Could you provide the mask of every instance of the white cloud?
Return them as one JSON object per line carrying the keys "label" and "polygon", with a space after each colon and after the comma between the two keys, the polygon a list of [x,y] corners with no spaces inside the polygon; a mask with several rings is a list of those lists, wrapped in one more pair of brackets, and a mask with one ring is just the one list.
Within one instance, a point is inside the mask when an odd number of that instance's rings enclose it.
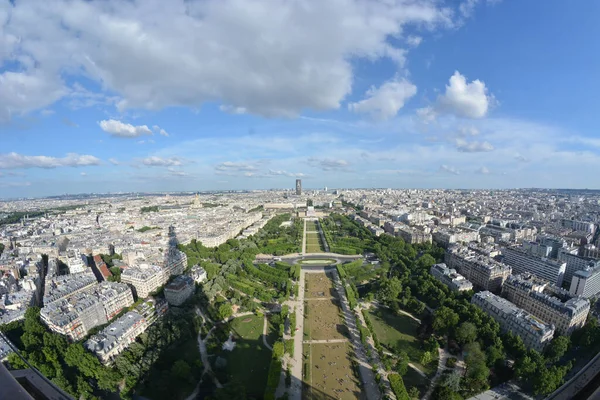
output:
{"label": "white cloud", "polygon": [[163,158],[156,156],[151,156],[145,158],[141,160],[142,164],[148,166],[157,166],[161,167],[164,166],[168,167],[173,166],[180,166],[184,164],[179,158],[175,157],[167,158]]}
{"label": "white cloud", "polygon": [[[64,86],[61,78],[55,74],[49,74],[40,70],[28,73],[22,72],[5,71],[0,74],[0,121],[7,121],[13,116],[18,115],[22,115],[28,112],[51,105],[63,96],[69,92]],[[4,30],[0,30],[0,44],[2,43],[3,35],[7,35],[5,25]],[[0,66],[4,60],[0,57]]]}
{"label": "white cloud", "polygon": [[458,175],[460,174],[460,171],[454,167],[452,166],[445,165],[441,165],[440,167],[440,171],[451,174]]}
{"label": "white cloud", "polygon": [[60,158],[47,156],[29,156],[13,152],[6,154],[0,154],[0,168],[5,169],[32,168],[43,168],[47,169],[67,166],[71,167],[99,165],[102,162],[97,157],[90,155],[81,155],[74,153],[69,153],[64,157]]}
{"label": "white cloud", "polygon": [[321,169],[325,171],[341,171],[348,170],[349,164],[346,160],[342,159],[322,158],[311,157],[308,159],[308,163],[313,166]]}
{"label": "white cloud", "polygon": [[514,155],[515,160],[516,160],[520,162],[527,162],[531,161],[531,160],[524,156],[518,153]]}
{"label": "white cloud", "polygon": [[80,175],[83,176],[87,176],[87,173],[85,172],[81,172]]}
{"label": "white cloud", "polygon": [[218,108],[223,112],[226,112],[232,114],[240,115],[245,114],[247,113],[247,109],[244,107],[236,107],[228,105],[222,105]]}
{"label": "white cloud", "polygon": [[378,88],[372,87],[367,91],[365,99],[348,105],[349,110],[360,113],[367,113],[372,115],[375,119],[382,120],[386,120],[395,116],[399,110],[403,107],[406,101],[417,93],[417,87],[404,78],[402,79],[396,79],[386,82]]}
{"label": "white cloud", "polygon": [[490,174],[490,170],[484,166],[483,166],[475,170],[476,173],[485,175]]}
{"label": "white cloud", "polygon": [[40,112],[42,116],[49,116],[55,114],[55,111],[51,109],[44,109]]}
{"label": "white cloud", "polygon": [[249,163],[225,161],[215,166],[215,170],[223,172],[235,172],[244,171],[248,172],[255,171],[258,169],[255,165]]}
{"label": "white cloud", "polygon": [[460,137],[476,136],[480,134],[480,132],[476,127],[470,126],[462,126],[458,129],[457,136]]}
{"label": "white cloud", "polygon": [[433,107],[429,106],[426,107],[417,109],[416,113],[419,118],[426,124],[428,124],[434,121],[435,121],[436,117],[437,117],[437,113]]}
{"label": "white cloud", "polygon": [[486,141],[477,141],[469,142],[463,139],[459,138],[455,140],[457,150],[461,152],[488,152],[494,150],[494,146]]}
{"label": "white cloud", "polygon": [[169,133],[165,131],[165,130],[161,128],[157,125],[154,125],[153,128],[154,132],[156,132],[161,135],[167,137],[169,136]]}
{"label": "white cloud", "polygon": [[419,46],[423,39],[422,37],[418,36],[408,36],[406,40],[407,44],[411,47],[415,47]]}
{"label": "white cloud", "polygon": [[453,113],[460,117],[473,118],[482,118],[486,115],[490,106],[494,100],[493,96],[488,94],[488,90],[484,82],[477,80],[468,83],[466,77],[456,71],[450,79],[444,94],[438,97],[438,110]]}
{"label": "white cloud", "polygon": [[[189,2],[184,0],[123,2],[119,0],[85,1],[54,0],[26,2],[4,2],[0,36],[0,63],[13,69],[0,74],[0,116],[6,118],[50,105],[61,97],[71,95],[76,102],[75,107],[99,104],[116,104],[121,111],[130,108],[160,109],[171,106],[186,106],[196,109],[204,102],[217,102],[265,116],[295,116],[304,109],[323,110],[336,109],[350,92],[354,76],[351,60],[364,59],[371,61],[387,58],[401,66],[404,61],[406,50],[391,44],[390,37],[403,40],[405,26],[416,26],[429,31],[457,26],[452,19],[456,13],[434,1],[345,0],[302,2],[282,0],[263,2],[250,2],[235,0]],[[70,80],[83,76],[102,87],[103,93],[95,97],[64,84],[67,73]]]}
{"label": "white cloud", "polygon": [[103,120],[99,122],[101,129],[107,133],[113,136],[125,138],[133,138],[138,137],[144,135],[152,135],[152,130],[145,125],[136,126],[129,124],[116,120],[111,119],[109,120]]}
{"label": "white cloud", "polygon": [[109,158],[108,160],[111,164],[115,165],[119,165],[120,163],[119,161],[114,158]]}

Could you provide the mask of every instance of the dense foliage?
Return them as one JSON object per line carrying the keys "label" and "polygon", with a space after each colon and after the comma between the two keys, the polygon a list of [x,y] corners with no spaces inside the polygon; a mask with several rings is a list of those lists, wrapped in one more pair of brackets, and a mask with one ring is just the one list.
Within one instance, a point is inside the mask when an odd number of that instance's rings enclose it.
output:
{"label": "dense foliage", "polygon": [[146,207],[142,207],[140,210],[141,213],[156,212],[160,211],[158,206],[144,206]]}

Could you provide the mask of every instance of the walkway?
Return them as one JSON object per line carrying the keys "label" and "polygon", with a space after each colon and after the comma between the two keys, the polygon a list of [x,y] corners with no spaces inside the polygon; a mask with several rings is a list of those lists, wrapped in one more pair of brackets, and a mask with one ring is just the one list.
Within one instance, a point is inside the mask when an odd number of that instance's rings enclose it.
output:
{"label": "walkway", "polygon": [[[410,362],[409,361],[408,366],[411,367],[416,372],[423,377],[427,379],[429,379],[425,372],[424,372],[418,367],[414,364]],[[398,357],[396,355],[388,351],[384,350],[383,353],[384,354],[388,356],[394,357]]]}
{"label": "walkway", "polygon": [[288,389],[289,399],[292,400],[301,400],[302,396],[302,385],[303,375],[302,377],[303,359],[302,351],[303,349],[304,305],[305,281],[306,271],[301,269],[299,280],[298,297],[297,299],[288,302],[291,310],[295,310],[296,314],[296,327],[297,329],[293,338],[294,342],[294,354],[289,363],[291,366],[292,386]]}
{"label": "walkway", "polygon": [[[367,343],[371,356],[371,360],[374,367],[377,371],[381,378],[381,384],[383,385],[385,393],[384,393],[386,398],[395,400],[396,396],[392,390],[389,382],[388,373],[380,359],[380,355],[375,346],[372,334],[370,334],[367,339]],[[361,324],[366,327],[366,322],[362,313],[363,312],[358,312],[357,315]]]}
{"label": "walkway", "polygon": [[437,382],[446,368],[446,360],[450,357],[450,353],[448,352],[447,348],[441,349],[443,348],[438,348],[438,367],[435,376],[431,380],[428,390],[424,396],[423,396],[422,400],[429,400],[436,386]]}
{"label": "walkway", "polygon": [[301,252],[302,254],[306,254],[306,228],[307,230],[306,223],[306,219],[304,219],[303,222],[304,225],[303,230],[302,250]]}
{"label": "walkway", "polygon": [[332,339],[312,340],[305,340],[304,339],[303,344],[318,344],[337,343],[343,343],[348,342],[348,339],[344,338],[345,339]]}
{"label": "walkway", "polygon": [[269,345],[267,341],[267,337],[268,321],[267,316],[265,313],[264,318],[263,333],[262,337],[263,343],[268,349],[272,351],[273,350],[272,346]]}

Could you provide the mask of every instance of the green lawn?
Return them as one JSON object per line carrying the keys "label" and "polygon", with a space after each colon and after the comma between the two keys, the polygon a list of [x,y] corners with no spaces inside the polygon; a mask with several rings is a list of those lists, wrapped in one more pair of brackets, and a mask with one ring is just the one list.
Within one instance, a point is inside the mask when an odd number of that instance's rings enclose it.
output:
{"label": "green lawn", "polygon": [[[420,344],[417,338],[417,329],[420,324],[405,314],[395,315],[391,310],[382,307],[369,309],[369,315],[378,339],[382,345],[392,352],[405,351],[413,363],[429,374],[435,372],[437,365],[435,360],[426,366],[420,365],[420,360],[424,351],[420,348]],[[432,355],[437,359],[437,354]]]}
{"label": "green lawn", "polygon": [[307,233],[306,242],[306,249],[307,253],[315,253],[324,252],[324,249],[321,243],[320,236],[316,233]]}
{"label": "green lawn", "polygon": [[230,325],[236,341],[236,348],[232,351],[220,351],[219,356],[227,360],[226,372],[229,377],[239,379],[246,389],[247,394],[249,398],[261,398],[264,394],[271,357],[271,351],[266,348],[262,342],[263,318],[254,315],[237,318],[231,321]]}

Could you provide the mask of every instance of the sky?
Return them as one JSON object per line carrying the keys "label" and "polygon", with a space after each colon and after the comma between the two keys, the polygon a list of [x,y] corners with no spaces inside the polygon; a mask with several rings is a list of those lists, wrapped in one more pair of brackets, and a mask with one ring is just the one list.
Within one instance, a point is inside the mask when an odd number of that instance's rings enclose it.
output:
{"label": "sky", "polygon": [[306,188],[514,188],[531,187],[600,189],[600,135],[597,122],[600,81],[600,2],[477,0],[168,0],[95,1],[61,0],[0,0],[0,198],[48,196],[70,193],[153,191],[188,191],[293,188],[298,177]]}

